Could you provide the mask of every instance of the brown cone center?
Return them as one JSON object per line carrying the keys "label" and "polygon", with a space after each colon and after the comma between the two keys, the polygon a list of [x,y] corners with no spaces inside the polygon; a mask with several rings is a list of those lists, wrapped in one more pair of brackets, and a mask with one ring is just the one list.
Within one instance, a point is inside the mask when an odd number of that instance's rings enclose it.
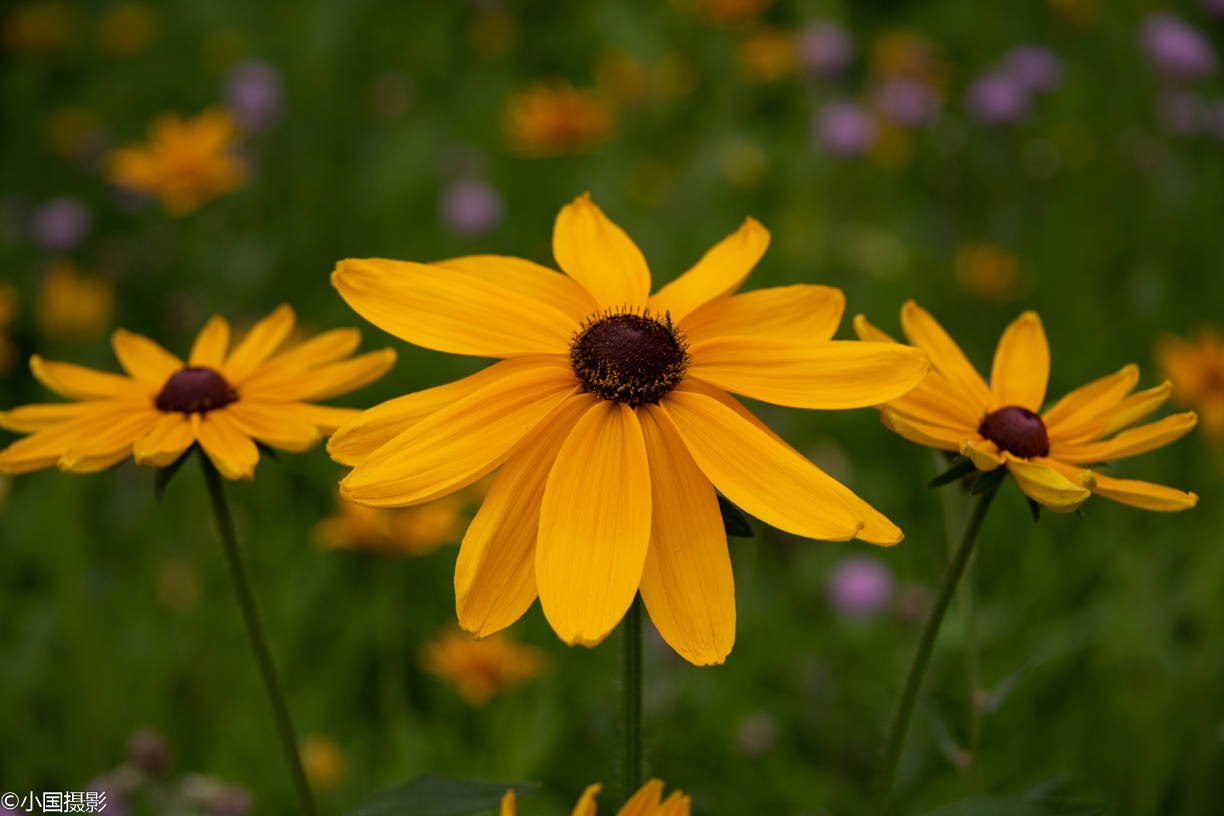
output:
{"label": "brown cone center", "polygon": [[221,375],[213,369],[205,367],[187,367],[176,372],[169,378],[156,398],[155,403],[156,407],[163,412],[204,413],[229,404],[237,400],[237,394]]}
{"label": "brown cone center", "polygon": [[980,434],[994,443],[1001,449],[1023,458],[1029,458],[1048,455],[1049,449],[1049,442],[1046,428],[1040,416],[1030,410],[1017,406],[1006,406],[987,415],[978,429]]}
{"label": "brown cone center", "polygon": [[584,326],[572,342],[570,358],[573,370],[587,391],[603,399],[620,401],[633,407],[643,403],[655,403],[678,384],[688,364],[688,354],[681,335],[671,326],[669,318],[662,321],[643,314],[620,313],[595,317]]}

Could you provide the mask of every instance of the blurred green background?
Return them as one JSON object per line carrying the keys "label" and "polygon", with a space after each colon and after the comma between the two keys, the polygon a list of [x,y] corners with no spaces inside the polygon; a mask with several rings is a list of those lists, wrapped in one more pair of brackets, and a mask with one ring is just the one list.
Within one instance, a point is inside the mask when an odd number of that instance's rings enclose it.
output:
{"label": "blurred green background", "polygon": [[[30,353],[116,370],[106,334],[117,325],[148,334],[181,355],[211,313],[243,326],[289,301],[305,331],[361,325],[369,348],[394,345],[400,362],[386,378],[339,403],[360,406],[466,375],[484,363],[410,347],[362,323],[328,285],[333,262],[352,255],[427,260],[488,251],[549,263],[552,220],[560,206],[585,190],[644,248],[657,284],[672,279],[750,214],[772,230],[773,244],[746,287],[816,281],[845,290],[848,319],[859,312],[894,333],[900,304],[913,297],[938,317],[984,372],[1002,327],[1026,307],[1040,311],[1052,346],[1052,397],[1135,360],[1145,388],[1159,383],[1157,339],[1219,322],[1224,299],[1224,117],[1212,43],[1224,45],[1222,3],[1079,0],[998,3],[699,0],[688,2],[271,2],[6,3],[0,72],[5,122],[0,141],[0,283],[10,286],[0,407],[50,400],[23,365]],[[1224,447],[1203,431],[1110,471],[1199,492],[1198,508],[1168,517],[1092,499],[1081,517],[1046,514],[1034,525],[1018,489],[1007,484],[987,522],[974,568],[976,648],[958,603],[942,633],[897,781],[894,812],[914,815],[973,792],[1030,792],[1107,803],[1116,814],[1224,812],[1224,515],[1220,508]],[[9,481],[0,528],[0,791],[79,790],[127,761],[129,734],[152,727],[171,745],[173,776],[195,771],[250,792],[251,813],[293,813],[293,800],[194,463],[154,502],[152,472],[130,465],[86,478],[45,471]],[[648,772],[692,795],[695,813],[859,813],[918,629],[967,506],[956,488],[924,493],[941,460],[881,428],[875,412],[814,413],[752,405],[771,426],[896,521],[908,536],[896,549],[798,540],[757,525],[754,539],[731,539],[739,615],[737,644],[724,667],[694,669],[649,637],[645,695]],[[520,812],[566,814],[586,783],[604,781],[603,812],[616,812],[618,637],[592,650],[563,646],[534,607],[508,635],[547,650],[547,671],[475,708],[422,666],[421,648],[453,622],[453,544],[421,558],[320,548],[312,528],[332,511],[339,468],[319,450],[261,461],[254,483],[229,485],[240,533],[299,730],[330,745],[330,771],[316,780],[327,813],[424,772],[545,784]],[[179,216],[108,182],[109,151],[144,139],[148,123],[167,111],[187,116],[220,104],[232,108],[249,177],[238,189]],[[895,581],[855,615],[830,599],[834,566],[850,555],[871,555]],[[968,750],[973,691],[982,705],[980,752]],[[1045,49],[1026,75],[1012,49],[1023,44]]]}

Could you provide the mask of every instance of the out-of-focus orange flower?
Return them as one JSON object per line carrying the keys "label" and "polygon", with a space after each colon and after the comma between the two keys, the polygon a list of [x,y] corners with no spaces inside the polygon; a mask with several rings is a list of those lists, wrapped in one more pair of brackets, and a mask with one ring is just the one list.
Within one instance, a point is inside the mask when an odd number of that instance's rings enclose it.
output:
{"label": "out-of-focus orange flower", "polygon": [[508,102],[506,116],[506,130],[514,147],[524,153],[542,155],[584,151],[593,147],[607,136],[613,124],[613,111],[600,95],[590,90],[579,89],[564,81],[538,83],[512,96]]}
{"label": "out-of-focus orange flower", "polygon": [[40,332],[46,336],[59,340],[80,341],[92,339],[100,335],[111,322],[114,311],[114,286],[112,282],[99,276],[82,274],[71,261],[59,259],[52,262],[38,295],[36,307],[36,319]]}
{"label": "out-of-focus orange flower", "polygon": [[235,140],[234,124],[230,116],[220,108],[211,108],[189,119],[172,114],[161,116],[150,126],[147,143],[128,146],[114,151],[109,160],[109,178],[114,183],[140,193],[158,197],[167,211],[178,216],[192,212],[212,199],[237,189],[246,177],[245,165],[232,153]]}
{"label": "out-of-focus orange flower", "polygon": [[882,34],[873,41],[871,48],[871,66],[876,73],[887,78],[905,77],[926,83],[937,89],[942,89],[946,80],[946,66],[939,57],[934,43],[921,33],[905,30],[897,30]]}
{"label": "out-of-focus orange flower", "polygon": [[347,771],[347,764],[340,746],[334,741],[325,737],[311,735],[304,739],[299,749],[303,770],[311,787],[316,790],[322,791],[334,789],[343,779]]}
{"label": "out-of-focus orange flower", "polygon": [[737,49],[736,56],[741,72],[752,81],[764,83],[777,81],[791,73],[795,67],[794,36],[792,32],[775,29],[767,29],[758,32],[747,38]]}
{"label": "out-of-focus orange flower", "polygon": [[130,57],[145,51],[155,39],[158,29],[157,13],[150,5],[140,2],[127,2],[111,7],[99,21],[96,36],[97,46],[102,53],[118,57]]}
{"label": "out-of-focus orange flower", "polygon": [[544,667],[545,654],[534,646],[517,643],[502,634],[495,634],[480,640],[465,632],[448,628],[436,640],[426,644],[422,652],[422,663],[426,670],[450,682],[468,705],[481,706],[496,694],[522,684],[540,674]]}
{"label": "out-of-focus orange flower", "polygon": [[1183,405],[1193,407],[1199,416],[1201,431],[1214,441],[1224,440],[1224,336],[1215,328],[1206,327],[1199,330],[1192,340],[1170,335],[1161,338],[1156,347],[1156,358],[1163,375],[1172,382],[1174,400]]}
{"label": "out-of-focus orange flower", "polygon": [[1014,299],[1017,293],[1019,281],[1019,261],[1017,257],[996,244],[987,242],[965,243],[957,249],[955,260],[956,276],[959,284],[967,291],[988,301],[1005,302]]}
{"label": "out-of-focus orange flower", "polygon": [[16,358],[16,350],[7,335],[7,330],[16,317],[18,300],[16,289],[10,284],[2,284],[0,288],[0,375],[5,375],[11,371]]}
{"label": "out-of-focus orange flower", "polygon": [[315,527],[316,540],[325,548],[359,550],[389,555],[423,556],[458,538],[464,501],[461,495],[453,494],[429,503],[408,508],[396,509],[375,508],[342,499],[338,499],[338,513],[322,520]]}
{"label": "out-of-focus orange flower", "polygon": [[5,18],[3,28],[3,43],[8,50],[19,52],[48,54],[61,51],[69,45],[75,29],[76,21],[75,10],[67,4],[56,0],[38,0],[15,6]]}
{"label": "out-of-focus orange flower", "polygon": [[647,96],[648,87],[645,72],[640,62],[623,49],[606,53],[599,58],[595,71],[597,84],[603,93],[621,103],[630,103],[639,102]]}
{"label": "out-of-focus orange flower", "polygon": [[747,22],[757,18],[774,0],[681,0],[682,4],[690,6],[693,12],[699,16],[711,22],[719,24],[737,24]]}

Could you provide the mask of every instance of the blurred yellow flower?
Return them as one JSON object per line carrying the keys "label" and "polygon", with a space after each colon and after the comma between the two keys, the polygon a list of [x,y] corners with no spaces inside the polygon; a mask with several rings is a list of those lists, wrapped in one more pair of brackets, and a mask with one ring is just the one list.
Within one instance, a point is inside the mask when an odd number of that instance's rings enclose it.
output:
{"label": "blurred yellow flower", "polygon": [[756,82],[767,83],[779,80],[791,73],[795,67],[794,36],[792,32],[775,29],[766,29],[751,35],[736,49],[736,58],[741,71],[748,79]]}
{"label": "blurred yellow flower", "polygon": [[906,78],[921,81],[937,89],[942,88],[946,80],[946,65],[939,57],[935,44],[926,36],[917,32],[905,30],[893,30],[879,36],[872,42],[870,63],[873,71],[885,78]]}
{"label": "blurred yellow flower", "polygon": [[996,302],[1005,302],[1016,298],[1019,282],[1019,262],[1017,257],[996,244],[985,242],[965,243],[957,249],[955,257],[955,272],[958,283],[967,291],[986,300]]}
{"label": "blurred yellow flower", "polygon": [[[902,328],[911,343],[929,352],[934,369],[915,390],[882,406],[882,423],[906,439],[929,447],[960,452],[984,472],[1005,465],[1027,497],[1056,512],[1072,512],[1093,493],[1138,508],[1159,511],[1177,511],[1196,506],[1197,495],[1146,482],[1108,477],[1089,468],[1093,464],[1129,457],[1166,445],[1189,432],[1198,420],[1193,412],[1167,416],[1155,422],[1124,430],[1160,407],[1169,397],[1171,383],[1131,394],[1140,374],[1135,364],[1072,391],[1039,416],[1045,398],[1050,367],[1049,348],[1042,324],[1036,312],[1025,312],[1005,329],[996,350],[988,386],[952,339],[929,313],[910,300],[901,309]],[[858,315],[853,323],[860,339],[881,342],[897,342]]]}
{"label": "blurred yellow flower", "polygon": [[246,167],[233,152],[235,131],[231,117],[220,108],[211,108],[190,119],[167,113],[150,126],[147,143],[119,148],[110,156],[108,174],[113,183],[140,193],[158,197],[167,211],[178,216],[192,212],[212,199],[237,189],[246,177]]}
{"label": "blurred yellow flower", "polygon": [[507,104],[506,115],[506,131],[514,148],[526,154],[543,155],[585,151],[595,146],[607,136],[613,124],[613,113],[609,105],[595,92],[576,88],[564,81],[537,83],[523,91],[512,95]]}
{"label": "blurred yellow flower", "polygon": [[[690,816],[691,799],[678,790],[673,791],[666,799],[662,798],[664,783],[658,779],[652,779],[634,794],[618,812],[617,816]],[[572,816],[597,816],[595,797],[601,789],[601,784],[593,784],[586,788],[572,812]],[[512,789],[507,791],[502,800],[499,816],[516,816],[516,799]]]}
{"label": "blurred yellow flower", "polygon": [[114,284],[107,279],[97,276],[83,275],[71,261],[60,259],[53,261],[45,277],[37,298],[36,317],[39,330],[43,335],[59,340],[81,341],[95,338],[111,323],[114,309]]}
{"label": "blurred yellow flower", "polygon": [[597,63],[595,71],[597,85],[604,94],[622,104],[638,102],[646,97],[648,91],[646,74],[640,62],[623,49],[603,53]]}
{"label": "blurred yellow flower", "polygon": [[1200,329],[1192,341],[1173,336],[1162,337],[1157,346],[1156,357],[1163,374],[1172,382],[1174,399],[1181,404],[1193,406],[1201,417],[1203,433],[1214,440],[1224,439],[1224,338],[1213,328]]}
{"label": "blurred yellow flower", "polygon": [[429,554],[443,545],[458,540],[464,503],[458,495],[453,494],[416,507],[396,509],[375,508],[338,498],[338,513],[319,522],[314,529],[315,537],[324,548],[368,551],[388,555],[420,556]]}
{"label": "blurred yellow flower", "polygon": [[311,787],[316,790],[323,791],[333,789],[343,780],[347,770],[347,765],[343,752],[337,743],[327,738],[318,736],[309,736],[302,741],[300,748],[300,754],[303,770]]}
{"label": "blurred yellow flower", "polygon": [[756,18],[767,8],[772,4],[773,0],[679,0],[680,4],[689,6],[694,13],[708,21],[720,24],[737,24],[747,22]]}
{"label": "blurred yellow flower", "polygon": [[17,312],[18,299],[15,287],[10,284],[0,284],[0,375],[5,375],[11,370],[16,359],[16,350],[7,334],[7,330],[14,320]]}
{"label": "blurred yellow flower", "polygon": [[158,23],[156,10],[145,2],[126,2],[113,6],[107,10],[99,22],[96,34],[97,45],[100,51],[111,56],[128,57],[141,53],[151,45],[157,34]]}
{"label": "blurred yellow flower", "polygon": [[12,7],[4,21],[3,30],[3,41],[6,48],[13,51],[32,53],[53,53],[65,49],[70,43],[76,25],[76,12],[69,4],[55,0],[36,0]]}
{"label": "blurred yellow flower", "polygon": [[260,455],[256,442],[294,452],[305,450],[360,413],[356,410],[323,406],[306,402],[346,393],[382,376],[394,363],[395,353],[390,348],[347,359],[361,339],[356,329],[329,330],[306,342],[276,353],[293,327],[294,311],[285,305],[258,322],[228,354],[230,331],[227,321],[218,316],[211,319],[197,337],[186,364],[146,337],[119,329],[112,336],[112,346],[127,376],[31,357],[32,373],[48,388],[76,402],[28,405],[0,412],[0,427],[31,435],[0,450],[0,473],[18,474],[53,466],[74,473],[98,472],[131,456],[141,465],[166,468],[197,443],[220,472],[229,479],[251,479]]}
{"label": "blurred yellow flower", "polygon": [[422,651],[422,663],[426,670],[450,682],[464,701],[473,706],[481,706],[496,694],[520,685],[538,676],[544,668],[545,654],[534,646],[516,643],[500,633],[478,640],[469,634],[455,629],[447,629],[437,639],[425,645]]}

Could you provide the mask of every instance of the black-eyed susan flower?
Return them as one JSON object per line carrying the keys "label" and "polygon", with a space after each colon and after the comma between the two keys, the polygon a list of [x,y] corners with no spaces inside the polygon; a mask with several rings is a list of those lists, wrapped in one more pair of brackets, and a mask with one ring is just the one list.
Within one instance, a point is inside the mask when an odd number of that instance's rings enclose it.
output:
{"label": "black-eyed susan flower", "polygon": [[[901,309],[902,326],[908,341],[929,352],[934,369],[928,378],[913,391],[882,406],[883,424],[907,439],[934,448],[961,452],[980,470],[990,471],[1005,465],[1027,497],[1056,512],[1072,512],[1093,493],[1147,510],[1176,511],[1195,506],[1197,495],[1141,481],[1111,477],[1091,468],[1095,464],[1133,456],[1173,442],[1191,430],[1198,419],[1193,412],[1175,414],[1139,427],[1128,427],[1158,409],[1170,396],[1169,382],[1131,394],[1139,379],[1139,368],[1133,364],[1072,391],[1043,412],[1050,367],[1050,351],[1041,321],[1035,312],[1025,312],[1008,326],[997,345],[989,384],[981,377],[958,346],[929,313],[910,300]],[[853,325],[861,339],[886,343],[893,339],[858,315]]]}
{"label": "black-eyed susan flower", "polygon": [[[630,798],[618,812],[617,816],[686,816],[690,815],[691,801],[690,797],[675,789],[666,799],[662,798],[664,783],[658,779],[651,779]],[[602,788],[601,784],[592,784],[585,789],[572,812],[572,816],[596,816],[597,811],[595,798]],[[508,789],[502,800],[498,816],[516,816],[516,801],[513,789]]]}
{"label": "black-eyed susan flower", "polygon": [[523,684],[539,675],[545,664],[545,654],[535,646],[514,642],[500,633],[478,640],[469,634],[455,629],[449,629],[423,647],[421,658],[424,668],[452,684],[462,699],[471,706],[481,706],[494,696]]}
{"label": "black-eyed susan flower", "polygon": [[358,414],[357,410],[316,405],[311,402],[348,392],[381,376],[394,364],[395,352],[389,348],[349,358],[360,340],[357,330],[338,328],[278,352],[294,325],[293,309],[283,305],[252,328],[231,350],[229,324],[219,316],[211,319],[196,338],[186,363],[144,336],[119,329],[112,336],[113,349],[126,374],[121,375],[33,357],[30,368],[42,384],[73,402],[27,405],[0,412],[0,427],[29,435],[0,451],[0,473],[18,474],[53,466],[77,474],[105,469],[131,456],[140,464],[166,468],[197,443],[220,472],[229,479],[251,479],[260,454],[256,443],[291,451],[303,451]]}
{"label": "black-eyed susan flower", "polygon": [[220,108],[210,108],[193,117],[186,118],[173,114],[162,115],[150,125],[147,143],[126,146],[113,152],[109,158],[108,177],[112,183],[141,194],[157,197],[167,211],[174,215],[186,215],[213,199],[236,190],[246,178],[246,166],[234,152],[235,128],[231,116]]}
{"label": "black-eyed susan flower", "polygon": [[537,83],[511,96],[506,107],[505,126],[511,145],[520,152],[532,155],[550,155],[587,151],[603,141],[611,130],[615,117],[612,108],[599,94],[591,90],[576,88],[564,80]]}
{"label": "black-eyed susan flower", "polygon": [[1156,358],[1163,375],[1171,381],[1174,400],[1181,404],[1194,407],[1202,419],[1201,433],[1214,440],[1224,439],[1224,337],[1213,328],[1202,328],[1191,341],[1174,335],[1161,338],[1156,350]]}
{"label": "black-eyed susan flower", "polygon": [[753,219],[714,247],[690,270],[651,296],[651,275],[639,248],[585,194],[561,209],[553,233],[553,251],[564,275],[523,259],[477,255],[431,264],[369,259],[341,261],[332,281],[347,302],[369,321],[411,343],[451,353],[503,358],[473,376],[377,405],[338,431],[328,448],[334,458],[355,468],[341,483],[342,496],[373,506],[413,506],[452,492],[501,467],[462,542],[454,576],[460,625],[481,637],[515,622],[538,597],[552,628],[568,644],[596,645],[616,626],[640,590],[653,621],[667,642],[692,663],[721,663],[734,641],[735,607],[730,559],[714,488],[765,523],[807,538],[894,544],[903,536],[895,525],[776,436],[727,392],[800,408],[843,409],[881,403],[909,391],[929,370],[925,352],[894,344],[831,341],[845,304],[839,289],[800,284],[733,295],[767,248],[769,233]]}
{"label": "black-eyed susan flower", "polygon": [[363,551],[389,555],[416,556],[427,555],[447,543],[457,541],[462,530],[461,523],[465,502],[458,494],[451,494],[425,504],[406,508],[387,509],[372,507],[341,499],[337,502],[337,512],[317,523],[314,529],[315,537],[323,548]]}

